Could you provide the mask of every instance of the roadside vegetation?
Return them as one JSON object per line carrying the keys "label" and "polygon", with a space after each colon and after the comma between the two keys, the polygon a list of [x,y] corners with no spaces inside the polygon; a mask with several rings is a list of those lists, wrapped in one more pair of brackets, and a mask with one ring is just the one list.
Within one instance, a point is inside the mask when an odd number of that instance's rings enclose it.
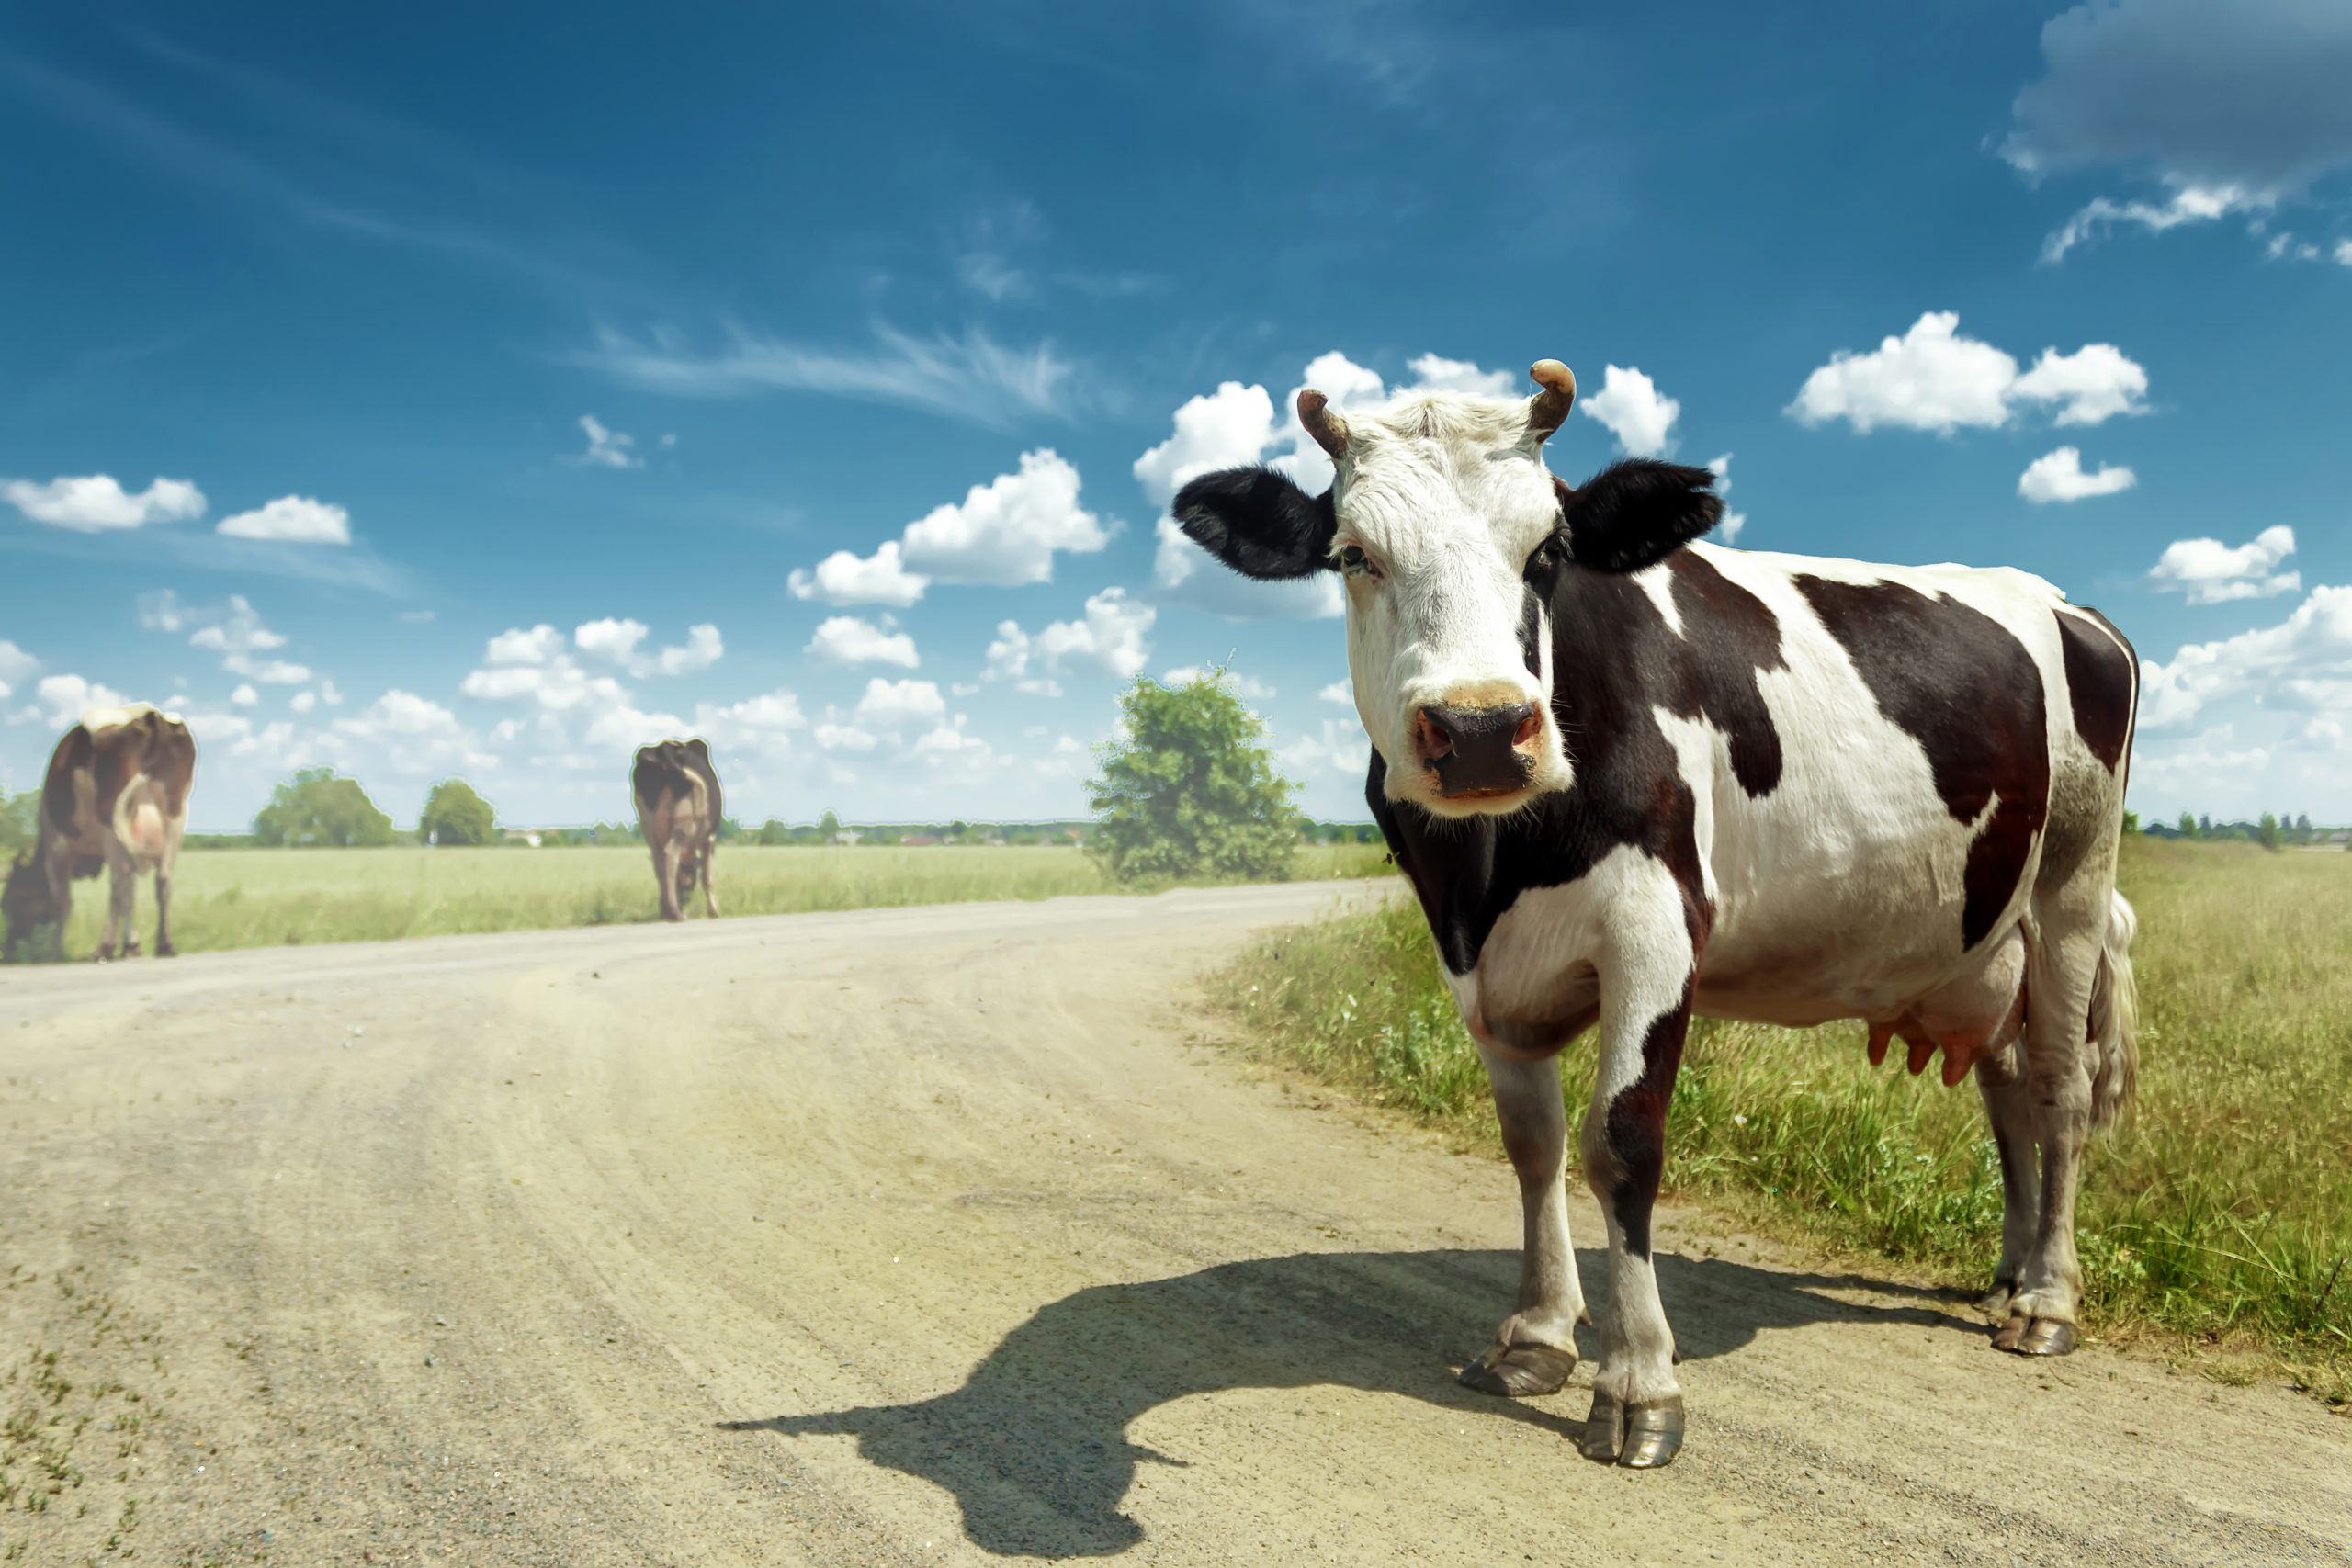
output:
{"label": "roadside vegetation", "polygon": [[[2255,845],[2165,841],[2127,837],[2121,886],[2137,906],[2142,1070],[2135,1122],[2094,1145],[2085,1173],[2077,1236],[2087,1280],[2086,1320],[2093,1336],[2165,1340],[2224,1378],[2277,1371],[2339,1406],[2352,1400],[2352,854],[2266,852]],[[1998,1251],[2001,1183],[1976,1093],[1902,1074],[1900,1050],[1873,1073],[1857,1025],[1801,1032],[1705,1021],[1695,1025],[1669,1117],[1668,1190],[1717,1201],[1747,1223],[1838,1252],[1871,1254],[1949,1288],[1983,1289]],[[1340,915],[1261,942],[1216,983],[1250,1049],[1408,1114],[1472,1147],[1498,1151],[1483,1069],[1443,987],[1419,907],[1407,897],[1376,911]],[[1571,1123],[1579,1125],[1595,1069],[1589,1033],[1563,1060]]]}
{"label": "roadside vegetation", "polygon": [[[188,850],[182,852],[173,895],[173,935],[182,953],[646,921],[658,918],[657,887],[643,848],[392,848]],[[771,848],[723,845],[715,861],[719,908],[729,916],[1122,892],[1091,858],[1073,849],[1002,846]],[[1352,844],[1301,845],[1295,851],[1294,875],[1308,879],[1388,874],[1382,847]],[[66,952],[79,957],[94,952],[107,897],[102,880],[77,883]],[[152,881],[141,879],[136,909],[142,940],[153,936]]]}

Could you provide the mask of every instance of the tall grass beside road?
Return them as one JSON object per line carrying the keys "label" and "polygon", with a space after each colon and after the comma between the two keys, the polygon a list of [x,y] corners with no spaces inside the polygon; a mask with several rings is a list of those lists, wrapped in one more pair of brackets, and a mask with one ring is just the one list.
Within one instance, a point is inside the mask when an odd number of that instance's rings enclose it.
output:
{"label": "tall grass beside road", "polygon": [[[650,856],[640,847],[538,849],[251,849],[184,851],[174,887],[173,934],[182,952],[650,921],[659,915]],[[747,915],[1053,897],[1113,892],[1094,860],[1072,847],[967,846],[776,848],[729,844],[716,853],[717,894],[724,915]],[[1292,873],[1299,880],[1386,874],[1378,846],[1302,846]],[[95,951],[107,895],[102,879],[77,883],[66,951],[82,957]],[[152,882],[141,880],[136,918],[142,945],[153,942]],[[699,893],[689,903],[690,918],[701,918]]]}
{"label": "tall grass beside road", "polygon": [[[2142,1071],[2133,1125],[2095,1144],[2086,1168],[2077,1233],[2088,1283],[2087,1326],[2094,1336],[2151,1331],[2222,1351],[2208,1364],[2234,1376],[2255,1351],[2338,1404],[2352,1398],[2352,854],[2133,840],[2126,840],[2121,886],[2137,906]],[[1668,1187],[1722,1201],[1750,1222],[1836,1249],[1874,1252],[1956,1288],[1982,1289],[1999,1250],[1999,1173],[1976,1093],[1902,1074],[1900,1050],[1873,1073],[1858,1025],[1799,1031],[1703,1021],[1695,1026],[1670,1114]],[[1374,911],[1342,915],[1261,942],[1217,983],[1251,1047],[1453,1134],[1496,1146],[1483,1068],[1443,987],[1419,907],[1407,898]],[[1596,1065],[1589,1033],[1562,1060],[1571,1121],[1579,1124]]]}

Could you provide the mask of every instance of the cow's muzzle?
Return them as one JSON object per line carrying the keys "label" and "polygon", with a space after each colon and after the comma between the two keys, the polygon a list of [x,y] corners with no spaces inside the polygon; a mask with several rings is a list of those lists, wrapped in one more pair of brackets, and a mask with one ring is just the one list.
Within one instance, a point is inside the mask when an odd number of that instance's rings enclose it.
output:
{"label": "cow's muzzle", "polygon": [[1434,775],[1439,795],[1451,800],[1515,794],[1528,787],[1533,773],[1533,760],[1521,749],[1537,739],[1542,728],[1536,708],[1526,704],[1471,708],[1429,706],[1419,709],[1414,732],[1422,764]]}

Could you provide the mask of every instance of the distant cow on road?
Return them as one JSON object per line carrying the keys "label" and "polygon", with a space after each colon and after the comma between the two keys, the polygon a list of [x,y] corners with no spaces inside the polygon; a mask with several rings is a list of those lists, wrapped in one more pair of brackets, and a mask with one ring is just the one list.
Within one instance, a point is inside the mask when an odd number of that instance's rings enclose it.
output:
{"label": "distant cow on road", "polygon": [[708,916],[718,916],[711,874],[716,833],[722,813],[721,789],[704,740],[666,739],[642,748],[637,753],[631,780],[642,836],[652,856],[660,891],[662,919],[683,920],[683,909],[699,877]]}
{"label": "distant cow on road", "polygon": [[131,924],[136,876],[152,869],[156,876],[156,956],[175,953],[168,929],[171,880],[185,827],[196,759],[194,738],[178,717],[142,703],[90,709],[56,746],[39,801],[37,841],[12,867],[0,897],[10,956],[43,925],[49,928],[40,957],[61,962],[73,880],[111,873],[110,902],[96,955],[101,961],[138,953],[139,942]]}

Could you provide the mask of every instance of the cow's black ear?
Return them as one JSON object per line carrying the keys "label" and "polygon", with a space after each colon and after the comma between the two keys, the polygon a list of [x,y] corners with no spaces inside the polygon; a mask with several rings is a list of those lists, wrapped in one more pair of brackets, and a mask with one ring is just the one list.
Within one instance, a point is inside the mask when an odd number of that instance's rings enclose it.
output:
{"label": "cow's black ear", "polygon": [[1614,464],[1573,491],[1555,478],[1570,558],[1589,569],[1614,573],[1634,572],[1657,563],[1713,527],[1721,517],[1723,502],[1712,491],[1714,475],[1708,469],[1645,459],[1629,459]]}
{"label": "cow's black ear", "polygon": [[1299,578],[1336,567],[1329,555],[1336,529],[1335,503],[1330,490],[1312,498],[1286,476],[1264,467],[1225,469],[1191,479],[1177,494],[1171,513],[1186,535],[1225,564],[1247,577],[1262,580]]}

